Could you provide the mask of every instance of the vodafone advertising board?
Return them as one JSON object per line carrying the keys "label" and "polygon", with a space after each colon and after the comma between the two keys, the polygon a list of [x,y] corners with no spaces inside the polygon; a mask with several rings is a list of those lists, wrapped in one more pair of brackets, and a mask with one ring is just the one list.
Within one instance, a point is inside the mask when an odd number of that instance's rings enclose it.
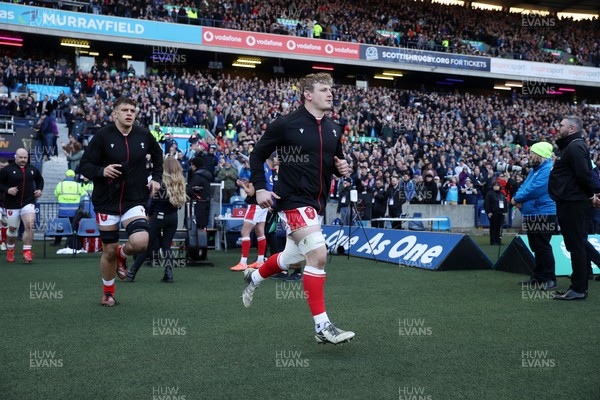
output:
{"label": "vodafone advertising board", "polygon": [[291,54],[297,54],[330,57],[348,59],[359,59],[360,47],[358,44],[349,43],[317,39],[311,39],[292,36],[287,36],[271,34],[246,32],[233,30],[204,27],[202,29],[202,45],[233,47],[242,49],[246,49],[281,52]]}

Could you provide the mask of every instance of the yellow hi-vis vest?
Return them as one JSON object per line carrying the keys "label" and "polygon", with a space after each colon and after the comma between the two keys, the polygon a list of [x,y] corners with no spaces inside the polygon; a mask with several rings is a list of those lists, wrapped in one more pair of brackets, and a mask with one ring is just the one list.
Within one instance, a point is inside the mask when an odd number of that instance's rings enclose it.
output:
{"label": "yellow hi-vis vest", "polygon": [[162,131],[152,130],[151,129],[151,133],[152,135],[158,143],[159,143],[165,139],[165,136],[163,132]]}
{"label": "yellow hi-vis vest", "polygon": [[58,183],[55,189],[54,194],[58,201],[58,217],[67,217],[74,216],[79,206],[81,196],[88,193],[83,189],[79,183],[72,180],[65,180]]}

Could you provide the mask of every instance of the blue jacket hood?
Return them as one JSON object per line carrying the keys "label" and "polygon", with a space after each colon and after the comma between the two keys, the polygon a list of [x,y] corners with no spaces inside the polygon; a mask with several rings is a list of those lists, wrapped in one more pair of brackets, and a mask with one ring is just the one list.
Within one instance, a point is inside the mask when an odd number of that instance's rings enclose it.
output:
{"label": "blue jacket hood", "polygon": [[550,173],[552,169],[552,159],[550,158],[545,160],[542,164],[530,171],[527,177],[514,196],[515,201],[522,204],[521,214],[525,216],[532,215],[556,215],[556,207],[555,203],[550,197],[548,191],[548,185]]}

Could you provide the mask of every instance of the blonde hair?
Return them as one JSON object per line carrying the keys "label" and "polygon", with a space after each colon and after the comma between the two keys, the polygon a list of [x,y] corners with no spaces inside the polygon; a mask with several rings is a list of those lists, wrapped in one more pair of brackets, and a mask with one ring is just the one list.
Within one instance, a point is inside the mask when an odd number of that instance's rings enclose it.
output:
{"label": "blonde hair", "polygon": [[163,169],[164,167],[162,183],[166,189],[169,202],[175,207],[182,207],[187,200],[187,196],[185,192],[185,180],[180,163],[174,157],[168,157],[164,160]]}
{"label": "blonde hair", "polygon": [[313,74],[309,74],[299,80],[298,87],[301,96],[301,100],[304,101],[304,91],[313,92],[316,84],[320,84],[332,86],[333,84],[333,79],[331,75],[327,73],[317,73]]}

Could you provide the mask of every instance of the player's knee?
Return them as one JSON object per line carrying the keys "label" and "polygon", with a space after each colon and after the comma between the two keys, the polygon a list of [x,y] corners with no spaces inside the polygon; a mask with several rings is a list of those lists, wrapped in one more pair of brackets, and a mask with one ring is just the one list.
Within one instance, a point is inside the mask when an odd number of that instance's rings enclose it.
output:
{"label": "player's knee", "polygon": [[112,243],[108,243],[102,242],[102,258],[110,260],[116,259],[117,251],[119,243],[117,242]]}
{"label": "player's knee", "polygon": [[140,231],[131,235],[128,242],[130,247],[133,254],[137,254],[146,250],[148,245],[149,239],[149,234],[146,232]]}
{"label": "player's knee", "polygon": [[325,269],[327,254],[326,249],[319,248],[312,251],[305,256],[307,265],[310,265],[316,268],[321,269]]}
{"label": "player's knee", "polygon": [[148,221],[144,218],[139,218],[129,223],[126,228],[127,235],[130,237],[135,234],[141,232],[143,232],[148,233],[150,229]]}
{"label": "player's knee", "polygon": [[316,250],[321,249],[325,252],[323,253],[326,254],[326,250],[325,239],[321,231],[317,231],[309,234],[305,237],[298,243],[298,247],[301,253],[306,256],[307,254]]}
{"label": "player's knee", "polygon": [[109,245],[118,243],[119,239],[119,232],[117,231],[100,231],[100,237],[102,241],[103,244],[107,244]]}

